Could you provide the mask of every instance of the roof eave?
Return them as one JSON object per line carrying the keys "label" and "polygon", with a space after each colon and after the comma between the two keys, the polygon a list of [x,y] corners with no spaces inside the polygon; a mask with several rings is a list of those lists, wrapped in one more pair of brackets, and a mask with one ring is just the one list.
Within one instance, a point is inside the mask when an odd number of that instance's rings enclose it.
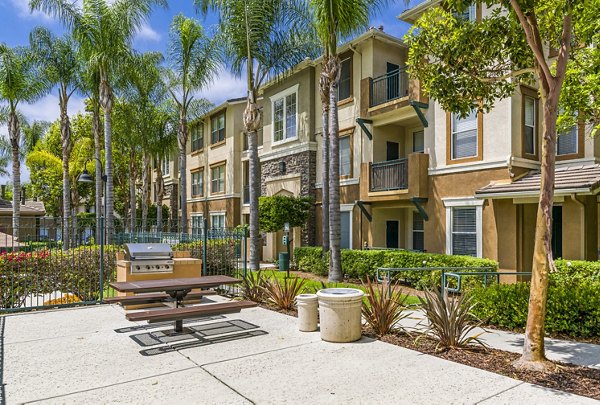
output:
{"label": "roof eave", "polygon": [[412,8],[406,10],[396,17],[397,19],[412,24],[414,24],[419,17],[430,7],[436,6],[442,2],[441,0],[426,0]]}
{"label": "roof eave", "polygon": [[[505,199],[514,198],[531,197],[535,197],[539,196],[540,190],[531,190],[529,191],[503,192],[481,192],[483,193],[476,192],[474,197],[481,199]],[[593,194],[591,188],[574,188],[570,189],[556,189],[554,195],[557,196],[567,196],[573,194]]]}

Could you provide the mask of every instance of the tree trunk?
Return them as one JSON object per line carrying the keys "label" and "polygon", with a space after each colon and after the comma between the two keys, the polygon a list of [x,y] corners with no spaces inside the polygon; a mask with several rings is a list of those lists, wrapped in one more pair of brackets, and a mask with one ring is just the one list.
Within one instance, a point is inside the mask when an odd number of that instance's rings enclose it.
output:
{"label": "tree trunk", "polygon": [[8,130],[11,144],[12,156],[13,193],[12,203],[13,207],[13,214],[12,223],[13,231],[12,233],[14,238],[18,238],[20,229],[20,190],[21,186],[20,181],[20,155],[19,151],[20,135],[20,125],[16,111],[16,108],[11,107],[9,117]]}
{"label": "tree trunk", "polygon": [[255,101],[255,95],[253,91],[249,91],[249,95],[246,108],[243,115],[245,128],[248,137],[249,157],[249,189],[250,199],[249,203],[250,209],[249,223],[250,239],[250,252],[249,259],[250,269],[258,271],[260,267],[259,261],[260,257],[261,242],[259,226],[259,217],[258,206],[260,193],[260,183],[261,185],[258,151],[258,141],[257,132],[260,125],[260,111]]}
{"label": "tree trunk", "polygon": [[161,167],[162,163],[162,158],[158,158],[156,168],[157,175],[156,180],[157,202],[157,231],[162,233],[163,228],[162,207],[163,203],[164,191],[164,187],[162,169]]}
{"label": "tree trunk", "polygon": [[100,243],[102,230],[101,227],[101,217],[103,209],[102,205],[103,185],[102,173],[101,154],[101,135],[100,108],[97,100],[93,100],[92,121],[92,127],[94,139],[95,155],[95,199],[96,221],[96,244]]}
{"label": "tree trunk", "polygon": [[187,112],[184,107],[181,107],[180,114],[180,123],[178,133],[179,164],[180,190],[179,189],[180,196],[180,203],[181,215],[180,224],[182,233],[187,233],[188,228],[187,225],[187,175],[186,171],[187,161],[186,150],[188,134],[187,121]]}
{"label": "tree trunk", "polygon": [[552,234],[552,211],[554,191],[556,150],[557,139],[556,122],[558,111],[558,101],[559,95],[556,86],[551,86],[547,96],[542,88],[541,95],[541,100],[543,107],[543,126],[540,195],[536,224],[533,262],[527,322],[525,333],[523,353],[520,359],[515,362],[515,367],[542,371],[546,365],[544,342],[544,327],[547,304],[549,277],[550,269],[554,267],[551,242]]}
{"label": "tree trunk", "polygon": [[142,160],[143,160],[142,173],[142,212],[142,219],[141,224],[143,233],[147,231],[147,226],[148,208],[150,197],[150,158],[148,153],[144,150]]}
{"label": "tree trunk", "polygon": [[136,232],[136,218],[137,214],[136,209],[136,185],[137,175],[136,158],[136,154],[133,150],[130,152],[129,171],[129,200],[130,228],[131,232]]}
{"label": "tree trunk", "polygon": [[72,148],[70,124],[68,114],[68,97],[66,88],[62,87],[59,93],[60,115],[61,138],[62,146],[63,189],[63,221],[65,232],[63,239],[63,249],[65,250],[70,247],[70,225],[71,203],[70,205],[71,196],[69,170],[69,161]]}
{"label": "tree trunk", "polygon": [[329,135],[329,111],[330,83],[326,68],[327,60],[323,61],[323,70],[320,77],[320,94],[322,105],[322,133],[323,137],[322,142],[322,227],[322,252],[324,256],[328,253],[330,247],[329,210],[329,202],[330,198],[329,187]]}
{"label": "tree trunk", "polygon": [[114,193],[113,170],[112,139],[112,119],[111,115],[113,106],[113,92],[106,76],[102,74],[100,86],[100,102],[104,112],[104,125],[105,147],[105,164],[106,186],[106,214],[105,212],[107,235],[106,242],[111,244],[114,231]]}
{"label": "tree trunk", "polygon": [[331,81],[330,100],[330,120],[329,125],[330,131],[329,182],[330,204],[329,210],[330,238],[330,246],[331,252],[328,278],[330,282],[338,282],[342,281],[341,261],[340,218],[340,194],[339,171],[339,138],[338,133],[339,129],[337,99],[340,70],[340,62],[336,55],[335,57],[330,57],[328,65],[328,73]]}

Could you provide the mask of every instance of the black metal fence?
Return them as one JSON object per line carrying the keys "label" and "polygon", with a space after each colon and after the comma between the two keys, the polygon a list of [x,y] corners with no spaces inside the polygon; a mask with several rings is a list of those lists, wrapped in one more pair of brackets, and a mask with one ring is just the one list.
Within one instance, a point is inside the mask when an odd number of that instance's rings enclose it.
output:
{"label": "black metal fence", "polygon": [[[166,223],[159,226],[148,223],[146,228],[128,225],[125,221],[118,221],[112,226],[104,226],[102,218],[97,229],[95,219],[74,221],[66,228],[60,219],[39,219],[22,222],[17,232],[13,232],[12,225],[7,222],[0,222],[0,312],[8,312],[62,306],[100,303],[102,299],[116,294],[108,285],[117,279],[117,253],[122,252],[124,243],[168,243],[175,252],[186,251],[191,257],[203,260],[199,275],[230,275],[236,277],[244,277],[246,269],[246,233],[244,229],[206,229],[200,224],[189,225],[187,232],[169,230],[179,228],[178,224]],[[230,288],[226,291],[235,295],[237,290]]]}
{"label": "black metal fence", "polygon": [[409,88],[409,80],[406,68],[400,68],[373,79],[372,79],[370,87],[370,108],[399,98],[401,98],[408,96]]}
{"label": "black metal fence", "polygon": [[377,191],[402,190],[408,188],[408,160],[407,158],[375,163],[370,164],[370,191],[376,192]]}

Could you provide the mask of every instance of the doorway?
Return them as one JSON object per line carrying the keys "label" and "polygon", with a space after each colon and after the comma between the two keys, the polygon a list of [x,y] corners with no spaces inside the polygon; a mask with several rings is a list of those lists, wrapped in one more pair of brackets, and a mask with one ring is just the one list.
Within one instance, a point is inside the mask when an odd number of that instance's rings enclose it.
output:
{"label": "doorway", "polygon": [[399,97],[400,93],[400,84],[399,80],[400,76],[398,71],[399,69],[399,65],[387,62],[387,73],[387,100],[393,100]]}
{"label": "doorway", "polygon": [[399,248],[399,244],[398,240],[399,234],[399,221],[386,221],[386,248],[395,248],[395,249]]}
{"label": "doorway", "polygon": [[386,144],[386,160],[388,161],[395,160],[399,159],[399,143],[395,142],[391,142],[387,141]]}

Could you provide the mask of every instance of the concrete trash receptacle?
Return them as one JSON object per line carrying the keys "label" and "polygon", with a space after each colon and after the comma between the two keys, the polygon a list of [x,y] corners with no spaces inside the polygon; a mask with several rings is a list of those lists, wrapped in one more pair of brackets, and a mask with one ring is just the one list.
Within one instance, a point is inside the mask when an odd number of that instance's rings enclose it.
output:
{"label": "concrete trash receptacle", "polygon": [[361,339],[361,318],[362,298],[364,294],[361,290],[349,288],[327,288],[317,292],[319,308],[321,338],[326,341],[339,343],[355,341]]}
{"label": "concrete trash receptacle", "polygon": [[318,298],[316,294],[301,294],[296,297],[298,312],[298,318],[299,330],[305,332],[312,332],[317,330],[318,326]]}

